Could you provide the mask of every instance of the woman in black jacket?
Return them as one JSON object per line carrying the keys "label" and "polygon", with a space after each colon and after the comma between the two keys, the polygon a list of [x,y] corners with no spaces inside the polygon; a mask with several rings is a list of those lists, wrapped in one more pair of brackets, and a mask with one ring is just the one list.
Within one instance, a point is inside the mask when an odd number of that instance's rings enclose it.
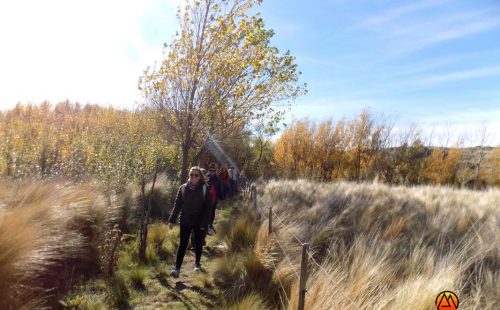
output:
{"label": "woman in black jacket", "polygon": [[208,186],[205,184],[200,167],[191,167],[189,174],[189,181],[180,187],[176,197],[175,204],[169,219],[169,228],[172,229],[177,220],[178,216],[180,212],[180,241],[178,249],[175,268],[171,271],[170,275],[178,278],[191,232],[194,232],[195,246],[195,254],[196,260],[194,270],[201,271],[201,257],[203,245],[203,237],[209,223],[211,211],[211,200]]}

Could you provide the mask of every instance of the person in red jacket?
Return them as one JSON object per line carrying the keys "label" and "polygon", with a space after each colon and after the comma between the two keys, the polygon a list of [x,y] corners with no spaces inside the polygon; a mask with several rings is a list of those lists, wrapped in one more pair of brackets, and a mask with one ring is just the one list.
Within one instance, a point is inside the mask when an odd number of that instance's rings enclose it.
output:
{"label": "person in red jacket", "polygon": [[224,199],[228,194],[229,190],[229,176],[227,167],[223,166],[222,166],[220,170],[219,177],[222,184],[223,189],[223,193],[222,195]]}
{"label": "person in red jacket", "polygon": [[212,211],[208,229],[207,234],[211,235],[216,233],[215,229],[213,225],[215,218],[215,214],[218,202],[224,200],[223,193],[223,188],[222,183],[217,173],[217,167],[215,163],[211,163],[209,167],[208,174],[208,183],[210,188],[212,200]]}
{"label": "person in red jacket", "polygon": [[180,186],[176,197],[175,204],[169,219],[169,228],[172,229],[177,220],[178,215],[180,214],[180,241],[177,253],[175,266],[170,275],[174,277],[179,276],[191,232],[193,232],[195,241],[195,262],[194,271],[201,271],[201,257],[203,246],[203,239],[210,220],[211,212],[211,199],[208,187],[205,182],[200,167],[192,167],[189,172],[189,178],[188,182]]}

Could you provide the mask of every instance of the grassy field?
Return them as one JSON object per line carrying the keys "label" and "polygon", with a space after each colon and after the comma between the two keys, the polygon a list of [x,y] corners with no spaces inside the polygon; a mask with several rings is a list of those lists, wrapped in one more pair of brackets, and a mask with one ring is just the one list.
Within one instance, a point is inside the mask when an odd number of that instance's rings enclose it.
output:
{"label": "grassy field", "polygon": [[491,190],[482,192],[429,186],[415,187],[391,187],[379,184],[325,183],[314,183],[306,181],[276,181],[262,186],[259,206],[265,209],[271,205],[275,213],[273,234],[268,236],[266,220],[262,223],[257,239],[255,253],[264,265],[275,270],[273,277],[282,283],[286,303],[293,309],[297,307],[297,271],[300,267],[300,241],[310,243],[312,259],[319,264],[309,264],[312,271],[307,284],[306,309],[434,309],[434,302],[438,293],[444,290],[450,290],[458,294],[461,301],[460,309],[500,309],[500,190]]}
{"label": "grassy field", "polygon": [[[301,242],[310,244],[309,278],[307,284],[306,309],[435,309],[434,301],[439,291],[450,290],[458,294],[461,309],[499,309],[500,302],[500,190],[478,191],[460,190],[444,187],[392,187],[380,184],[318,183],[302,181],[274,181],[259,185],[258,210],[238,199],[225,202],[218,212],[216,221],[217,235],[209,237],[202,260],[203,272],[193,273],[193,254],[188,251],[180,278],[175,280],[169,276],[178,243],[178,229],[168,230],[164,222],[156,220],[150,226],[146,261],[139,261],[136,228],[134,221],[136,194],[130,189],[119,195],[105,197],[92,183],[76,185],[68,182],[44,182],[38,181],[0,182],[0,309],[66,308],[75,309],[297,309]],[[114,226],[124,233],[117,251],[116,266],[111,276],[103,271],[103,251]],[[161,181],[154,196],[155,214],[161,217],[168,212],[159,207],[167,204],[170,190],[167,182]],[[273,233],[269,235],[267,229],[268,206],[273,206]]]}

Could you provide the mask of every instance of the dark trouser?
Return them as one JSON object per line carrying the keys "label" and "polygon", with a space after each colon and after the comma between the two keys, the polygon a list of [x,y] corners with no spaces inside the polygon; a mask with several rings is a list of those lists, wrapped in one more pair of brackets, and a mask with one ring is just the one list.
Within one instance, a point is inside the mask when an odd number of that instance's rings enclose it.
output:
{"label": "dark trouser", "polygon": [[195,246],[195,250],[196,264],[200,264],[203,244],[202,244],[204,232],[198,227],[191,227],[180,225],[180,242],[179,247],[177,252],[176,265],[176,269],[180,269],[185,255],[186,249],[188,245],[190,236],[192,231],[194,232]]}
{"label": "dark trouser", "polygon": [[214,205],[213,204],[210,216],[210,225],[214,225],[213,224],[215,217],[215,213],[217,205],[217,201],[218,202],[217,200]]}

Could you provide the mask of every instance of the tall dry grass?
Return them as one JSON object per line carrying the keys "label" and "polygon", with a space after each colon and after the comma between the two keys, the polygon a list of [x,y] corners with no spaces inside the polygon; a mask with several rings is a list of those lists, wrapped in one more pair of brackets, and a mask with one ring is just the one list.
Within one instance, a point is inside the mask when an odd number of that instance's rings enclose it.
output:
{"label": "tall dry grass", "polygon": [[81,277],[98,272],[98,243],[106,228],[118,221],[119,209],[108,205],[110,200],[114,206],[113,200],[105,199],[91,184],[75,185],[68,182],[13,181],[3,180],[0,185],[0,309],[37,309],[54,306],[61,293],[68,290]]}
{"label": "tall dry grass", "polygon": [[434,301],[438,293],[444,290],[450,290],[457,293],[461,302],[460,309],[500,309],[500,190],[491,190],[482,192],[429,186],[417,187],[392,187],[380,184],[324,183],[301,181],[273,181],[260,188],[259,207],[272,206],[276,215],[273,235],[269,236],[267,232],[267,220],[263,221],[258,233],[254,251],[266,267],[275,270],[273,277],[286,293],[284,299],[289,308],[296,309],[298,302],[298,279],[301,245],[297,239],[310,244],[312,257],[321,267],[310,262],[309,267],[311,271],[307,284],[306,309],[434,309]]}

